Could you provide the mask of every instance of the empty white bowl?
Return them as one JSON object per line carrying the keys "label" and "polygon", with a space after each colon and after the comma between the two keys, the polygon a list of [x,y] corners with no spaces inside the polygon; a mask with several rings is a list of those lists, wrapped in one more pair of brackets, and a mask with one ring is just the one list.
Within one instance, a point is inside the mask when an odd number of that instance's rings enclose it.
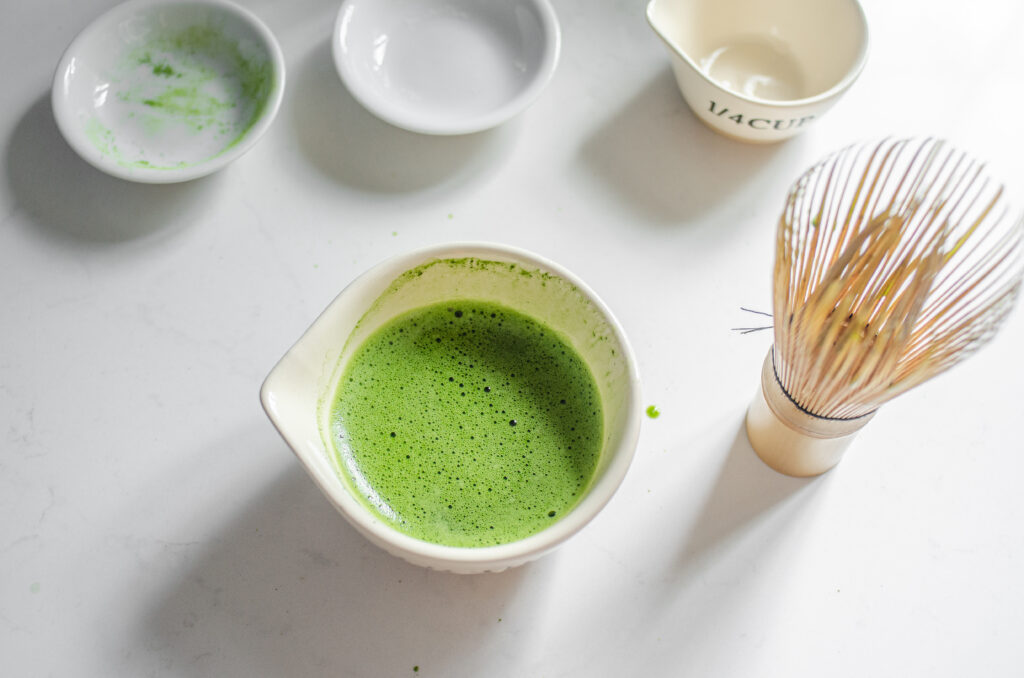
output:
{"label": "empty white bowl", "polygon": [[343,0],[332,37],[332,51],[339,75],[353,96],[374,115],[398,127],[419,133],[445,135],[472,133],[496,126],[525,109],[536,99],[554,72],[560,51],[560,30],[549,0]]}
{"label": "empty white bowl", "polygon": [[668,48],[676,80],[686,102],[702,121],[719,133],[740,140],[759,143],[780,141],[800,133],[825,113],[854,82],[867,60],[868,25],[858,0],[651,0],[646,11],[649,23]]}
{"label": "empty white bowl", "polygon": [[170,183],[190,180],[217,171],[247,151],[269,127],[281,103],[286,72],[281,51],[269,29],[250,12],[224,0],[135,0],[115,7],[94,21],[75,38],[59,62],[52,87],[52,104],[57,126],[72,148],[90,164],[115,177],[145,183]]}
{"label": "empty white bowl", "polygon": [[[567,270],[537,255],[506,246],[466,243],[435,246],[381,262],[346,287],[269,373],[260,392],[264,409],[316,484],[334,506],[364,536],[387,551],[417,565],[461,573],[504,570],[542,556],[584,527],[607,503],[621,483],[633,457],[640,428],[641,406],[636,360],[620,326],[598,296]],[[540,321],[566,338],[590,367],[602,399],[604,440],[594,475],[579,502],[565,516],[539,532],[515,542],[485,547],[455,547],[424,541],[399,532],[372,512],[340,470],[332,440],[330,407],[347,362],[367,337],[389,320],[412,309],[458,299],[487,301],[511,307]]]}

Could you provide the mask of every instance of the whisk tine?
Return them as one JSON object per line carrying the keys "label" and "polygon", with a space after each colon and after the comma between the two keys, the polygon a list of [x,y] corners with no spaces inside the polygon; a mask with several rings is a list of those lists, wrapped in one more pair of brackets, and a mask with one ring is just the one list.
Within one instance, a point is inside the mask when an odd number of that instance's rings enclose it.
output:
{"label": "whisk tine", "polygon": [[777,231],[773,298],[775,371],[784,390],[802,409],[823,418],[859,417],[965,359],[993,336],[1019,296],[1024,258],[1024,217],[1010,218],[1003,191],[985,173],[985,165],[933,138],[917,141],[902,139],[850,146],[818,162],[794,183],[786,200]]}

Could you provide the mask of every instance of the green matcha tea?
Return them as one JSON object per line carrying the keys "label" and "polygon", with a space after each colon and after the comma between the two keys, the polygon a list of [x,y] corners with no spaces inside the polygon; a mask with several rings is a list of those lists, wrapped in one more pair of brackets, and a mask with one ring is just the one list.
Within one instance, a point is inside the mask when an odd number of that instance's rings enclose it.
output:
{"label": "green matcha tea", "polygon": [[401,532],[426,541],[455,546],[486,546],[516,541],[544,529],[572,509],[585,492],[594,472],[602,446],[602,411],[598,389],[588,366],[564,338],[542,323],[506,307],[483,301],[445,302],[407,312],[379,328],[355,351],[343,374],[331,406],[331,433],[344,476],[371,509]]}

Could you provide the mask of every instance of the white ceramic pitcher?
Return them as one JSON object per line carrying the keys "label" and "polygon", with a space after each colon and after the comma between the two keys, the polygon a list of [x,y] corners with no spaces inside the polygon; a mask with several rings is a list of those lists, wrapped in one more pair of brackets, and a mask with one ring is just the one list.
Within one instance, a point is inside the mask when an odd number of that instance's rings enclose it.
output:
{"label": "white ceramic pitcher", "polygon": [[647,8],[648,22],[669,48],[674,73],[685,100],[700,119],[721,134],[747,142],[763,143],[779,141],[798,134],[823,115],[856,79],[866,61],[868,42],[867,21],[858,0],[651,0]]}

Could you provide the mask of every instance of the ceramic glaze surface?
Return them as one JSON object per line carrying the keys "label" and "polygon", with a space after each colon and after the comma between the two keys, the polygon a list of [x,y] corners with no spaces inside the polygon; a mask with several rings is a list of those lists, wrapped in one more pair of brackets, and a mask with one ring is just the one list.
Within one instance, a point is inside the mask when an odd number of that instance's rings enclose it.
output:
{"label": "ceramic glaze surface", "polygon": [[700,60],[701,69],[713,80],[729,90],[753,98],[777,101],[788,101],[802,98],[809,93],[802,69],[785,45],[775,41],[764,39],[746,39],[729,43],[719,47]]}
{"label": "ceramic glaze surface", "polygon": [[332,45],[339,74],[351,92],[367,109],[390,123],[414,131],[436,134],[457,134],[477,131],[499,124],[531,104],[551,76],[558,58],[560,35],[555,14],[546,0],[485,1],[453,0],[346,0],[340,9]]}

